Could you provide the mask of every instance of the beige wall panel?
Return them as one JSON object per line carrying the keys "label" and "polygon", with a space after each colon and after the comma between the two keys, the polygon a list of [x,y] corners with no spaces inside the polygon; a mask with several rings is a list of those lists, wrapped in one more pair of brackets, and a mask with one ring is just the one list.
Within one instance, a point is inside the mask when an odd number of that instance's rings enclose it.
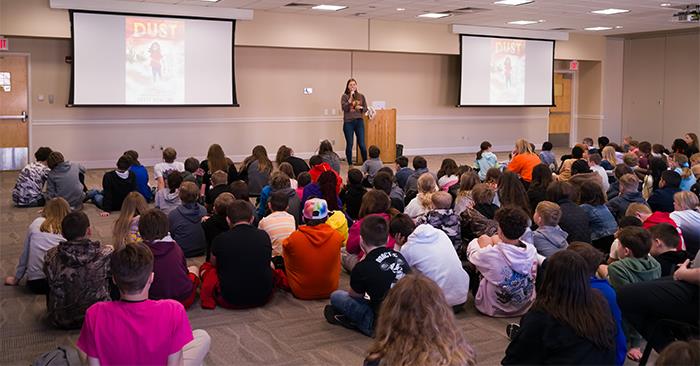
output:
{"label": "beige wall panel", "polygon": [[629,135],[638,140],[659,141],[663,131],[663,100],[665,49],[665,37],[625,40],[624,73],[623,108],[623,136]]}
{"label": "beige wall panel", "polygon": [[447,24],[431,24],[411,22],[386,21],[380,20],[370,20],[370,40],[369,49],[373,51],[410,52],[424,53],[447,54],[459,55],[460,52],[459,47],[459,35],[451,33],[451,26]]}
{"label": "beige wall panel", "polygon": [[0,0],[0,35],[44,37],[49,37],[70,38],[70,24],[68,10],[53,9],[49,8],[49,0]]}
{"label": "beige wall panel", "polygon": [[675,138],[681,137],[688,132],[700,133],[700,34],[695,34],[671,36],[666,38],[666,51],[663,116],[663,143],[669,146]]}
{"label": "beige wall panel", "polygon": [[600,61],[605,58],[606,38],[602,36],[592,35],[588,35],[573,33],[569,33],[569,41],[557,41],[555,49],[555,58],[565,60],[589,60]]}

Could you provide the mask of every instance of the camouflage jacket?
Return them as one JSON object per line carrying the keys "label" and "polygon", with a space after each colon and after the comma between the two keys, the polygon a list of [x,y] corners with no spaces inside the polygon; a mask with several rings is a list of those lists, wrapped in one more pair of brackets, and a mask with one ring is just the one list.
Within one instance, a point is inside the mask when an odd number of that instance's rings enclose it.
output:
{"label": "camouflage jacket", "polygon": [[38,162],[32,162],[24,167],[20,172],[12,192],[12,199],[14,204],[18,206],[29,206],[36,203],[43,197],[42,192],[43,187],[47,179],[48,173],[51,170],[45,165]]}
{"label": "camouflage jacket", "polygon": [[44,270],[49,287],[49,293],[47,299],[48,318],[55,327],[70,329],[80,328],[83,322],[87,308],[96,302],[105,301],[110,301],[110,256],[113,251],[112,247],[103,246],[97,241],[93,242],[88,239],[63,242],[46,252]]}

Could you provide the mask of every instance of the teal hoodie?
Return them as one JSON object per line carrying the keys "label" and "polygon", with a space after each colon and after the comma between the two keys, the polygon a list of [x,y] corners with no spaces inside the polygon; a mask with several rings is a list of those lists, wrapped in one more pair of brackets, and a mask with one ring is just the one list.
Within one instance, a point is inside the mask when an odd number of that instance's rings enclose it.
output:
{"label": "teal hoodie", "polygon": [[612,263],[608,266],[609,282],[615,289],[627,284],[649,281],[657,279],[661,276],[661,266],[652,256],[647,256],[643,258],[638,258],[628,257]]}

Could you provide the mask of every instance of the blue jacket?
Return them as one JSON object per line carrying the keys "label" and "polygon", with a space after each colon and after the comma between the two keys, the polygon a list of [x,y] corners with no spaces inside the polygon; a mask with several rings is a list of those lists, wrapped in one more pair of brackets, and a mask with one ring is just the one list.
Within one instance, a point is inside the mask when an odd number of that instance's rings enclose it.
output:
{"label": "blue jacket", "polygon": [[395,177],[399,187],[403,189],[405,185],[407,180],[414,172],[414,170],[410,168],[406,167],[402,168],[401,168],[396,172]]}
{"label": "blue jacket", "polygon": [[592,288],[599,290],[606,299],[610,308],[613,318],[617,326],[616,341],[616,356],[617,364],[620,365],[624,364],[627,350],[627,345],[626,340],[622,326],[621,311],[617,303],[616,297],[616,293],[607,280],[603,279],[591,278],[590,283]]}
{"label": "blue jacket", "polygon": [[618,220],[624,216],[626,211],[628,207],[631,203],[640,203],[647,204],[643,197],[641,192],[627,192],[611,199],[606,203],[607,207],[613,215]]}
{"label": "blue jacket", "polygon": [[674,194],[681,191],[679,188],[663,187],[665,188],[660,188],[654,191],[647,201],[652,211],[670,212],[674,212],[674,202],[673,198]]}
{"label": "blue jacket", "polygon": [[615,219],[612,214],[605,205],[593,206],[589,204],[583,204],[579,206],[586,212],[589,219],[589,223],[591,232],[591,240],[596,240],[607,236],[614,235],[617,229],[617,224]]}
{"label": "blue jacket", "polygon": [[151,189],[148,184],[149,180],[148,170],[142,165],[133,165],[128,169],[133,172],[136,178],[136,183],[138,192],[142,194],[148,203],[149,202],[153,201],[153,194]]}

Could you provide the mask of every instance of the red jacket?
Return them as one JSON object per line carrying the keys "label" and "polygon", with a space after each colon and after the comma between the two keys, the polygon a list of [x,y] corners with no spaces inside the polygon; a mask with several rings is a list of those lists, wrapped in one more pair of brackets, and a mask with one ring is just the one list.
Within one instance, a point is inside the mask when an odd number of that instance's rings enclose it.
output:
{"label": "red jacket", "polygon": [[337,181],[336,188],[336,193],[338,194],[342,188],[343,182],[342,178],[340,177],[338,173],[333,170],[328,163],[324,162],[313,166],[309,171],[310,176],[311,174],[312,182],[317,183],[318,179],[323,172],[330,171],[334,173],[336,177]]}
{"label": "red jacket", "polygon": [[686,249],[681,230],[675,222],[670,217],[670,213],[666,212],[656,211],[643,222],[643,228],[647,230],[652,227],[662,223],[667,223],[671,225],[675,228],[680,238],[680,241],[675,251],[682,251]]}

